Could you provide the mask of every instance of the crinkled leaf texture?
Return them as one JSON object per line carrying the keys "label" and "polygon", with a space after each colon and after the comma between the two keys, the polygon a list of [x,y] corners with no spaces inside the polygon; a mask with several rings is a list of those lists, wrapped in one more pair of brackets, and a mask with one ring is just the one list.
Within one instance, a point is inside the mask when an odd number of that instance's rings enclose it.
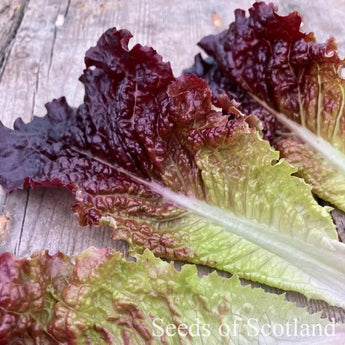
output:
{"label": "crinkled leaf texture", "polygon": [[[107,249],[90,249],[74,257],[75,265],[71,258],[60,253],[51,257],[46,251],[36,253],[31,259],[19,259],[8,253],[0,254],[0,345],[17,344],[133,344],[237,344],[241,345],[262,343],[271,344],[342,344],[345,331],[343,325],[336,325],[334,335],[332,325],[318,315],[313,315],[289,302],[284,301],[284,297],[266,293],[260,288],[243,287],[236,276],[229,279],[219,277],[216,272],[199,279],[195,265],[184,265],[181,272],[177,272],[173,265],[154,257],[148,250],[134,262],[127,262],[121,254]],[[175,330],[165,328],[170,324],[180,328],[180,334]],[[286,326],[280,336],[281,325],[290,324],[290,331]],[[230,334],[226,337],[226,326]],[[309,326],[309,337],[305,332]],[[312,331],[314,326],[316,330],[313,337]]]}
{"label": "crinkled leaf texture", "polygon": [[[345,62],[339,58],[333,38],[324,44],[317,44],[313,35],[300,32],[301,19],[296,11],[285,17],[277,15],[273,4],[255,3],[249,11],[249,18],[242,9],[235,12],[235,20],[226,31],[219,34],[205,37],[199,44],[207,53],[215,59],[220,71],[203,65],[198,57],[194,69],[195,73],[208,79],[216,93],[221,94],[223,89],[227,93],[236,94],[239,101],[244,100],[244,107],[254,108],[264,119],[264,127],[271,133],[273,123],[271,118],[273,113],[286,126],[309,146],[312,151],[298,141],[284,140],[277,145],[283,157],[298,168],[298,174],[313,186],[315,193],[321,198],[332,203],[345,212],[345,80],[341,72],[345,67]],[[248,100],[249,95],[253,96],[257,103]],[[262,113],[262,106],[266,109]]]}
{"label": "crinkled leaf texture", "polygon": [[86,69],[81,79],[85,86],[85,102],[76,110],[69,107],[63,98],[47,104],[48,114],[45,118],[35,118],[29,125],[16,120],[14,131],[0,126],[0,181],[8,191],[38,185],[67,187],[74,193],[77,202],[74,208],[82,225],[111,225],[114,239],[127,239],[133,252],[141,252],[147,247],[157,256],[206,265],[237,274],[242,277],[287,290],[299,291],[308,297],[322,299],[334,305],[345,307],[345,245],[338,242],[335,227],[326,209],[318,205],[311,195],[310,187],[302,180],[291,175],[297,171],[284,161],[278,161],[279,153],[271,149],[268,142],[261,139],[256,127],[258,120],[254,116],[242,117],[235,108],[231,120],[213,110],[210,90],[203,80],[191,75],[174,78],[170,68],[153,49],[136,45],[129,51],[127,45],[130,35],[127,31],[111,29],[102,36],[97,45],[86,53]]}

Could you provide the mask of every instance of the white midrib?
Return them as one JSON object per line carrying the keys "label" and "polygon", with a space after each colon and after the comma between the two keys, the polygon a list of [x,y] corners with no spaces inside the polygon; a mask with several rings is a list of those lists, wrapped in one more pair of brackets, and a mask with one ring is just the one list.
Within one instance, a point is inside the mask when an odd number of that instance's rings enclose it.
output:
{"label": "white midrib", "polygon": [[336,169],[345,176],[345,154],[344,154],[322,138],[311,132],[311,131],[286,117],[284,114],[278,112],[272,108],[265,102],[260,99],[256,96],[250,93],[251,97],[258,103],[273,114],[274,114],[279,121],[289,129],[297,136],[302,140],[311,148],[318,153],[328,162]]}
{"label": "white midrib", "polygon": [[[244,239],[277,256],[309,277],[311,281],[307,282],[300,282],[301,285],[309,283],[315,289],[320,291],[319,299],[328,296],[323,298],[330,303],[341,307],[345,307],[345,264],[342,264],[340,255],[337,255],[337,249],[332,250],[319,246],[313,245],[278,231],[265,224],[258,223],[254,220],[243,218],[236,215],[229,211],[210,205],[205,202],[175,192],[157,183],[140,178],[124,169],[113,165],[101,159],[75,149],[79,153],[110,167],[127,176],[136,182],[148,187],[153,191],[161,195],[164,199],[173,203],[213,223],[220,225],[223,229]],[[337,242],[338,250],[341,246],[345,254],[345,245]],[[322,290],[326,290],[323,295]]]}

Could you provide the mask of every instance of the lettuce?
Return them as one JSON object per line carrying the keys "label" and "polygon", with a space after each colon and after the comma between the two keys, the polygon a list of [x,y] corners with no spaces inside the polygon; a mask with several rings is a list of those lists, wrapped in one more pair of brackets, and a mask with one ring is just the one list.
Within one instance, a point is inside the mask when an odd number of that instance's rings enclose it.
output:
{"label": "lettuce", "polygon": [[136,45],[130,51],[127,46],[130,36],[129,31],[110,29],[102,36],[97,44],[86,53],[86,68],[80,80],[85,84],[85,101],[77,110],[69,107],[64,97],[47,104],[48,115],[26,124],[17,119],[13,130],[0,126],[0,182],[9,191],[29,186],[62,186],[72,191],[77,202],[73,207],[81,225],[109,225],[113,230],[113,239],[125,239],[129,242],[132,253],[150,249],[156,256],[206,265],[234,273],[241,277],[283,289],[301,292],[309,298],[323,299],[333,305],[345,307],[345,245],[339,242],[335,227],[327,209],[319,206],[312,196],[310,187],[302,180],[292,175],[297,171],[283,160],[279,160],[279,153],[271,148],[268,142],[261,138],[260,121],[254,116],[243,117],[235,105],[229,106],[230,119],[214,108],[210,89],[203,80],[191,75],[174,78],[169,65],[151,48]]}
{"label": "lettuce", "polygon": [[301,19],[296,11],[284,17],[278,15],[273,5],[260,2],[254,4],[249,11],[249,18],[242,9],[235,12],[236,19],[227,30],[217,35],[207,36],[198,43],[208,54],[214,58],[220,71],[213,67],[207,66],[198,57],[193,71],[201,77],[203,73],[218,94],[225,93],[244,101],[244,107],[247,111],[249,101],[251,114],[254,108],[264,119],[264,129],[268,123],[271,132],[275,124],[272,120],[272,114],[308,146],[303,145],[297,140],[284,140],[278,143],[279,135],[275,140],[276,147],[280,150],[281,156],[298,168],[298,174],[313,186],[313,190],[318,196],[345,211],[345,143],[344,139],[345,119],[345,81],[343,76],[344,62],[338,56],[334,38],[323,44],[316,43],[313,33],[307,34],[300,32]]}
{"label": "lettuce", "polygon": [[284,296],[268,294],[259,288],[243,287],[235,276],[230,279],[220,277],[214,272],[207,277],[199,278],[195,266],[184,265],[181,272],[177,272],[172,264],[165,263],[147,251],[134,262],[127,262],[120,253],[104,249],[90,249],[73,258],[60,253],[51,256],[45,251],[35,253],[30,259],[18,258],[8,253],[0,254],[0,345],[28,344],[153,344],[236,344],[240,345],[264,343],[269,344],[342,344],[345,330],[343,325],[335,325],[317,315],[313,315],[289,302],[284,301]]}

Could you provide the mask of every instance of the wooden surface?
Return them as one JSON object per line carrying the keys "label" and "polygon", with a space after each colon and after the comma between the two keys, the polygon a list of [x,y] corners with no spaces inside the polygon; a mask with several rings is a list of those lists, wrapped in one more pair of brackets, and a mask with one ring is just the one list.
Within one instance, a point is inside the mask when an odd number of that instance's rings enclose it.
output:
{"label": "wooden surface", "polygon": [[[252,1],[208,0],[120,0],[107,1],[89,0],[84,1],[68,0],[1,0],[0,7],[0,119],[6,126],[11,126],[17,117],[22,117],[26,123],[31,120],[34,115],[42,117],[45,113],[44,104],[54,98],[65,95],[71,105],[78,106],[82,100],[83,90],[78,80],[84,66],[83,62],[84,52],[93,44],[108,27],[127,28],[135,35],[132,43],[138,42],[152,46],[167,60],[171,62],[176,75],[192,64],[194,55],[199,51],[195,43],[205,35],[223,30],[233,18],[233,10],[238,7],[248,8]],[[9,251],[19,256],[29,256],[35,249],[49,249],[52,254],[59,250],[69,254],[75,254],[91,246],[116,248],[125,252],[127,248],[125,243],[115,243],[111,240],[109,229],[99,228],[82,228],[77,225],[77,220],[70,210],[73,200],[68,191],[39,188],[33,191],[26,190],[7,195],[0,189],[0,252]],[[318,37],[322,38],[332,32],[337,36],[341,44],[341,51],[345,52],[345,25],[337,26],[335,18],[341,20],[345,5],[345,0],[339,1],[334,0],[334,6],[317,1],[303,1],[306,15],[304,22],[306,28],[318,31]],[[310,311],[323,310],[326,316],[345,322],[345,312],[318,301],[307,302],[303,296],[295,293],[288,293],[288,299],[296,301],[300,305],[307,305]],[[295,0],[283,3],[283,12],[299,9],[303,11],[301,2]],[[343,214],[335,211],[337,223],[343,237],[345,225]],[[329,19],[324,17],[326,4],[328,7],[326,14],[332,17],[331,26]],[[316,6],[321,6],[319,10],[315,11]]]}

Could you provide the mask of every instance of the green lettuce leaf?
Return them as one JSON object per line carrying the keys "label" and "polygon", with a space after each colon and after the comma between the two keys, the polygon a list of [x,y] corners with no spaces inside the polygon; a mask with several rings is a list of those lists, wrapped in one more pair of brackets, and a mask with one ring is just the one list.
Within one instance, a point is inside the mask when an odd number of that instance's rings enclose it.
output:
{"label": "green lettuce leaf", "polygon": [[[215,59],[219,68],[230,81],[225,82],[219,75],[215,83],[221,88],[225,85],[225,93],[230,92],[230,83],[241,87],[235,91],[242,97],[243,90],[255,99],[258,110],[262,107],[268,111],[267,122],[272,114],[308,146],[304,147],[297,142],[291,147],[292,142],[278,144],[277,148],[283,148],[282,156],[299,168],[297,173],[313,186],[315,194],[345,211],[345,84],[344,71],[345,61],[338,56],[336,44],[333,37],[323,44],[317,43],[313,33],[306,34],[300,31],[301,18],[296,11],[286,16],[279,16],[273,4],[258,2],[251,7],[247,18],[244,10],[236,10],[235,15],[236,19],[224,32],[203,38],[198,44]],[[288,143],[291,149],[287,149]]]}
{"label": "green lettuce leaf", "polygon": [[266,293],[260,288],[243,287],[235,276],[230,279],[219,277],[216,272],[202,278],[198,278],[196,266],[184,265],[181,272],[177,272],[173,265],[163,262],[147,251],[134,262],[127,262],[121,254],[107,249],[90,249],[72,259],[60,253],[51,257],[46,251],[37,253],[30,259],[19,259],[6,252],[0,255],[0,344],[66,344],[70,345],[87,344],[91,345],[102,344],[152,344],[232,344],[236,345],[263,344],[342,344],[345,330],[343,325],[336,325],[316,315],[309,315],[306,310],[297,307],[292,303],[283,301],[285,297]]}
{"label": "green lettuce leaf", "polygon": [[234,105],[229,118],[212,107],[211,91],[204,81],[192,75],[174,78],[170,68],[153,49],[136,45],[130,51],[127,46],[130,35],[127,31],[111,29],[102,36],[97,45],[88,51],[86,57],[87,68],[81,78],[85,86],[85,101],[77,110],[70,108],[64,99],[56,100],[47,105],[48,115],[26,124],[17,119],[14,131],[0,125],[0,182],[9,190],[38,185],[62,186],[72,191],[77,201],[73,208],[82,225],[108,225],[113,228],[113,238],[128,240],[132,253],[150,249],[157,256],[169,259],[180,259],[225,270],[241,277],[283,289],[298,291],[310,298],[323,299],[333,305],[345,307],[345,245],[338,242],[336,230],[327,209],[318,205],[304,181],[292,175],[297,171],[279,157],[279,153],[271,148],[268,142],[261,139],[258,119],[253,116],[243,117]]}

